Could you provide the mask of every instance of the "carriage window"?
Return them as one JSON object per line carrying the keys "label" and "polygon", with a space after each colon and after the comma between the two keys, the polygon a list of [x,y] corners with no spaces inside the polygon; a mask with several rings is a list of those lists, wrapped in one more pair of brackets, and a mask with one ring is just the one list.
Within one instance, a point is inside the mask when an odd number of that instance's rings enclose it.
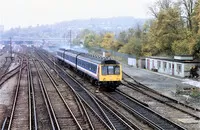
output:
{"label": "carriage window", "polygon": [[108,74],[112,75],[113,73],[114,75],[114,67],[112,66],[108,66]]}
{"label": "carriage window", "polygon": [[107,75],[107,66],[102,66],[102,75]]}
{"label": "carriage window", "polygon": [[120,67],[119,66],[115,66],[115,71],[114,69],[115,73],[116,74],[120,74]]}
{"label": "carriage window", "polygon": [[120,74],[120,66],[102,66],[102,75],[115,75],[113,74],[118,75]]}

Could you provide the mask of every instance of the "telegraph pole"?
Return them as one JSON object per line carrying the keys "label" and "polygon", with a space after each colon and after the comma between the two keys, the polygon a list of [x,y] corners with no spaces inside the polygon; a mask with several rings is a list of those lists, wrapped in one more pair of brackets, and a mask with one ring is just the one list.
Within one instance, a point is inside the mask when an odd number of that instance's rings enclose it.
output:
{"label": "telegraph pole", "polygon": [[70,49],[71,43],[71,31],[70,29],[69,34],[70,38],[69,47]]}
{"label": "telegraph pole", "polygon": [[10,36],[10,49],[11,59],[12,61],[12,38]]}

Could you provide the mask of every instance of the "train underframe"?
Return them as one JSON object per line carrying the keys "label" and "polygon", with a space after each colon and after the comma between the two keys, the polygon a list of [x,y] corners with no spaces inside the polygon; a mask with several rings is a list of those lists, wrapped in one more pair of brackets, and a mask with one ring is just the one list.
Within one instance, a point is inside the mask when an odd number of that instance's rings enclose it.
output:
{"label": "train underframe", "polygon": [[83,72],[79,70],[78,70],[74,67],[70,65],[59,59],[58,58],[58,63],[63,65],[68,68],[72,69],[82,77],[88,80],[88,82],[89,80],[91,84],[97,87],[101,87],[106,88],[106,90],[110,91],[114,91],[121,83],[120,81],[98,81],[98,80]]}

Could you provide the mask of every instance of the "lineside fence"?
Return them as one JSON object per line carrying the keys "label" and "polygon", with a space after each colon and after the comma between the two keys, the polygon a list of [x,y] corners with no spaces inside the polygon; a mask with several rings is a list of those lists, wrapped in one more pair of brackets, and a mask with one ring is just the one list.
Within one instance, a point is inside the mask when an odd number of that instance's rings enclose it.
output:
{"label": "lineside fence", "polygon": [[111,50],[106,50],[102,48],[90,48],[88,51],[93,54],[97,54],[102,56],[105,55],[106,57],[110,57],[126,64],[128,63],[128,58],[132,58],[136,59],[136,56],[135,55],[131,55],[118,52]]}

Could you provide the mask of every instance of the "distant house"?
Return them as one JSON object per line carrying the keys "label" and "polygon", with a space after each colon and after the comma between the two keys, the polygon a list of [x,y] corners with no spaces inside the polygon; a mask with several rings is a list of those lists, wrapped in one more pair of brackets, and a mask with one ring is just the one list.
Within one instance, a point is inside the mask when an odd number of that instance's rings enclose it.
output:
{"label": "distant house", "polygon": [[155,71],[166,74],[181,77],[186,77],[190,75],[190,71],[191,67],[196,66],[200,66],[200,61],[194,60],[192,56],[188,55],[176,55],[178,56],[174,56],[174,58],[162,57],[147,57],[145,60],[145,67],[146,69]]}

